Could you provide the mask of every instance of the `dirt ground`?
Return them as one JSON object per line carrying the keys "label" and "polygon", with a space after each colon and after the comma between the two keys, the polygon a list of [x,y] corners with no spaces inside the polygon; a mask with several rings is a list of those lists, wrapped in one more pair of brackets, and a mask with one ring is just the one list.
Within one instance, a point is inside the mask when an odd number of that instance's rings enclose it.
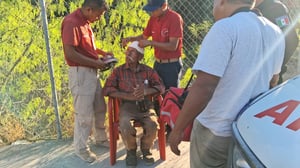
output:
{"label": "dirt ground", "polygon": [[[114,166],[110,166],[109,149],[104,147],[96,147],[93,145],[91,145],[91,150],[97,154],[98,159],[94,162],[90,164],[83,161],[76,156],[73,151],[72,139],[65,140],[53,140],[37,142],[33,143],[23,142],[22,141],[18,144],[14,144],[9,146],[5,146],[0,148],[0,168],[107,168],[111,167],[116,168],[125,168],[125,149],[120,139],[119,141],[117,155],[117,161]],[[189,168],[189,142],[184,142],[180,144],[181,156],[177,156],[171,152],[169,146],[167,146],[166,151],[167,158],[165,162],[159,159],[159,154],[157,142],[156,142],[152,151],[155,158],[155,163],[151,166],[145,166],[143,161],[139,158],[137,168],[169,168],[174,167]],[[142,154],[139,150],[137,154]]]}
{"label": "dirt ground", "polygon": [[[70,138],[65,140],[54,140],[42,141],[33,143],[29,143],[25,141],[20,141],[8,146],[4,146],[0,147],[0,168],[97,168],[106,168],[110,167],[109,153],[109,149],[103,147],[101,148],[91,145],[91,149],[96,153],[98,158],[95,162],[90,164],[83,161],[77,158],[73,151],[72,141]],[[145,166],[141,159],[138,160],[138,168],[145,168],[143,167],[151,168],[155,167],[162,168],[179,168],[189,168],[189,142],[184,142],[180,144],[181,156],[177,156],[171,152],[169,146],[166,147],[167,157],[166,161],[161,161],[159,158],[159,152],[157,149],[157,141],[154,146],[153,153],[156,160],[154,165],[150,166]],[[300,62],[297,61],[300,54],[295,54],[290,60],[288,64],[288,69],[287,73],[283,76],[285,80],[293,77],[300,74]],[[117,155],[117,162],[112,168],[121,168],[125,167],[125,149],[120,139],[119,141]]]}

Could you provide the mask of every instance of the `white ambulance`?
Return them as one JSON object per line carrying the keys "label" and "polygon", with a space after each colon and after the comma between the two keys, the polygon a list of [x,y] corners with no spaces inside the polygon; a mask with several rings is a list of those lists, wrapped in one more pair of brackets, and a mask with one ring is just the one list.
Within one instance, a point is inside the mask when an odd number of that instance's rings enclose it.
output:
{"label": "white ambulance", "polygon": [[259,96],[245,107],[234,122],[232,126],[233,130],[234,143],[230,150],[229,159],[229,167],[234,168],[265,168],[263,167],[272,168],[300,168],[300,76],[297,76]]}

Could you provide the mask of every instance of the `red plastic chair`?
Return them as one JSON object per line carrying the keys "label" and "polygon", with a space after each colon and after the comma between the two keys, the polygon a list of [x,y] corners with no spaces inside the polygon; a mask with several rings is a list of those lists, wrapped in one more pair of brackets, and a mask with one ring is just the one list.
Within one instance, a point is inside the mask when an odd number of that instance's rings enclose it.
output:
{"label": "red plastic chair", "polygon": [[[119,105],[120,103],[118,99],[116,98],[109,97],[108,104],[108,110],[109,124],[109,128],[110,148],[110,164],[113,165],[116,163],[117,142],[119,138]],[[166,146],[165,127],[165,123],[159,116],[158,121],[160,129],[158,131],[158,140],[160,155],[160,159],[162,160],[166,160],[166,154],[165,150]],[[162,102],[162,97],[158,95],[158,100],[160,106]],[[140,124],[137,122],[135,122],[135,127],[140,127]]]}

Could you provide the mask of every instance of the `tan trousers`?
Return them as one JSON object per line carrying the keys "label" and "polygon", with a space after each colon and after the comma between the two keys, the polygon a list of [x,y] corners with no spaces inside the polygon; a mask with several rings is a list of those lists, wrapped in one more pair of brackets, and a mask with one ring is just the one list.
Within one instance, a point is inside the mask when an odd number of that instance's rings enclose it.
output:
{"label": "tan trousers", "polygon": [[141,138],[141,142],[140,146],[141,150],[148,150],[152,148],[153,144],[154,141],[157,135],[158,126],[157,117],[155,112],[152,108],[147,112],[143,113],[139,111],[135,103],[125,103],[120,105],[120,114],[119,121],[121,136],[127,150],[137,150],[136,133],[137,133],[136,129],[132,124],[132,120],[134,120],[139,121],[142,125],[143,130],[143,134]]}
{"label": "tan trousers", "polygon": [[89,149],[87,142],[92,130],[93,126],[95,126],[95,130],[94,134],[96,140],[107,140],[107,135],[105,131],[105,122],[106,106],[102,92],[102,88],[100,82],[98,78],[96,69],[85,67],[69,67],[69,86],[73,97],[75,114],[74,139],[75,153],[80,151]]}

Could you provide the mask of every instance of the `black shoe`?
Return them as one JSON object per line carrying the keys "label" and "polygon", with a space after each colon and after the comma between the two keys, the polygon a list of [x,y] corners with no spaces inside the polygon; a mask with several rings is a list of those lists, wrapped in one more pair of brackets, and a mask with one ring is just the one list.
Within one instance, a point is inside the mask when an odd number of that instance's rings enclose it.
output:
{"label": "black shoe", "polygon": [[149,166],[154,164],[154,159],[152,153],[151,154],[150,150],[142,150],[143,155],[143,159],[145,162],[145,164]]}
{"label": "black shoe", "polygon": [[135,168],[137,165],[137,161],[136,150],[127,150],[126,163],[127,168]]}

